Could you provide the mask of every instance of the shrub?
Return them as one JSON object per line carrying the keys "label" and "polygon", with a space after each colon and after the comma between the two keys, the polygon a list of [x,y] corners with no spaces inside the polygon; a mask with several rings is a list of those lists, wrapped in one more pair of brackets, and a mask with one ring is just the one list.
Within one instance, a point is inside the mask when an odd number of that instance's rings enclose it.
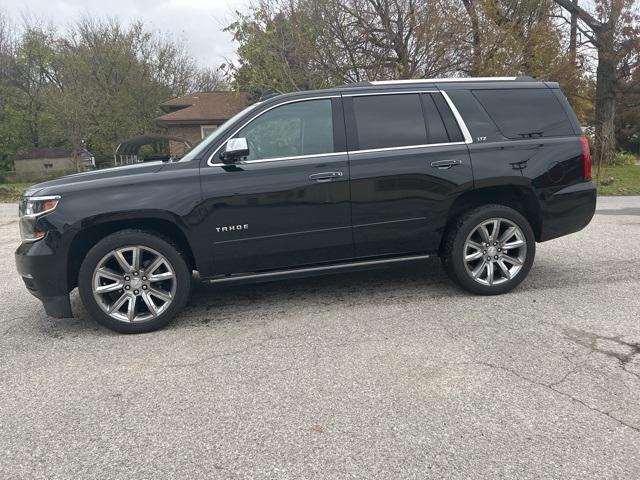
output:
{"label": "shrub", "polygon": [[24,185],[0,185],[0,202],[15,202],[19,200],[24,190]]}
{"label": "shrub", "polygon": [[624,151],[619,151],[615,153],[615,154],[612,160],[612,165],[635,165],[638,160],[636,156],[631,153]]}

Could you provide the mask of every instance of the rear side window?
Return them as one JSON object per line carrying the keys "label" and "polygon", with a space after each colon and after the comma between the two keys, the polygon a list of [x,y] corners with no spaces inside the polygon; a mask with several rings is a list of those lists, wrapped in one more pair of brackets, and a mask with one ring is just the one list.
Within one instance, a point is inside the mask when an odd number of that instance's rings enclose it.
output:
{"label": "rear side window", "polygon": [[359,149],[370,149],[422,145],[427,144],[427,133],[419,94],[391,94],[387,95],[353,96],[353,104]]}
{"label": "rear side window", "polygon": [[506,138],[516,139],[575,135],[570,121],[558,100],[550,89],[514,89],[492,90],[476,90],[472,92]]}
{"label": "rear side window", "polygon": [[460,142],[464,140],[458,124],[448,104],[442,95],[443,94],[432,94],[433,99],[443,120],[450,142]]}
{"label": "rear side window", "polygon": [[446,143],[450,141],[443,121],[434,101],[431,94],[424,94],[422,97],[425,114],[427,119],[428,131],[430,143]]}

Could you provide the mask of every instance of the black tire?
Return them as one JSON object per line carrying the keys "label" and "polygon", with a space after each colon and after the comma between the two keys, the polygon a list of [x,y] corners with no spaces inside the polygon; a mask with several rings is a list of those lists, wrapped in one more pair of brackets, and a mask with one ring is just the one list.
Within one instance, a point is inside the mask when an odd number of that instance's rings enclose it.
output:
{"label": "black tire", "polygon": [[[90,316],[103,326],[121,333],[142,333],[154,331],[164,327],[184,308],[189,296],[192,278],[192,272],[181,250],[169,240],[150,232],[139,230],[123,230],[114,233],[99,241],[88,253],[83,261],[79,273],[78,286],[81,299]],[[103,310],[94,296],[92,287],[94,271],[103,258],[116,249],[134,245],[151,249],[161,254],[171,265],[175,278],[175,291],[165,311],[150,319],[128,323],[111,317]]]}
{"label": "black tire", "polygon": [[[531,269],[535,256],[535,250],[536,246],[534,233],[529,223],[525,217],[514,209],[501,205],[491,204],[472,209],[460,216],[447,230],[443,243],[441,253],[441,259],[445,270],[451,279],[463,288],[473,293],[484,295],[496,295],[505,293],[517,287],[524,279]],[[468,271],[463,257],[466,253],[465,243],[467,239],[481,223],[496,218],[504,218],[519,227],[526,241],[526,254],[520,270],[511,279],[501,279],[502,283],[489,285],[480,283],[472,278],[472,274]]]}

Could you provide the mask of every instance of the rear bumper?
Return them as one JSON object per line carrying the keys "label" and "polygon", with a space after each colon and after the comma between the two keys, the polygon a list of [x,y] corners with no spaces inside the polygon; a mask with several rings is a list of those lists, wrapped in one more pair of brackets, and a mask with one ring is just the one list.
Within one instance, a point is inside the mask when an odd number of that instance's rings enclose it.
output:
{"label": "rear bumper", "polygon": [[579,231],[589,224],[595,212],[596,205],[597,191],[592,182],[585,182],[567,187],[554,193],[546,200],[543,215],[539,241],[542,242]]}
{"label": "rear bumper", "polygon": [[15,252],[15,260],[17,269],[28,291],[41,300],[47,315],[56,318],[66,318],[72,316],[66,277],[66,265],[61,256],[52,250],[44,240],[39,242],[21,244]]}

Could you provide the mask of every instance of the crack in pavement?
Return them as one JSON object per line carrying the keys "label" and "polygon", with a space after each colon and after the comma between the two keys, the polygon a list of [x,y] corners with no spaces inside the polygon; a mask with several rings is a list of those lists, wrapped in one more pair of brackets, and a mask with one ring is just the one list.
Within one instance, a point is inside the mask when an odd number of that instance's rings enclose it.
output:
{"label": "crack in pavement", "polygon": [[467,365],[484,366],[490,368],[507,372],[516,377],[528,383],[542,387],[560,395],[587,408],[592,411],[605,416],[621,425],[640,433],[640,427],[628,423],[621,419],[616,417],[611,414],[614,410],[608,411],[601,410],[588,404],[582,400],[558,389],[554,388],[554,383],[548,384],[534,380],[528,377],[524,376],[512,369],[498,365],[493,364],[486,362],[463,362],[456,365]]}
{"label": "crack in pavement", "polygon": [[[581,330],[566,327],[563,331],[566,337],[578,344],[589,349],[594,352],[601,353],[607,356],[615,358],[620,362],[622,366],[628,363],[635,355],[640,354],[640,343],[627,342],[621,339],[621,336],[604,336]],[[605,342],[611,342],[620,347],[627,349],[627,353],[620,352],[603,348],[598,346],[598,341]]]}

